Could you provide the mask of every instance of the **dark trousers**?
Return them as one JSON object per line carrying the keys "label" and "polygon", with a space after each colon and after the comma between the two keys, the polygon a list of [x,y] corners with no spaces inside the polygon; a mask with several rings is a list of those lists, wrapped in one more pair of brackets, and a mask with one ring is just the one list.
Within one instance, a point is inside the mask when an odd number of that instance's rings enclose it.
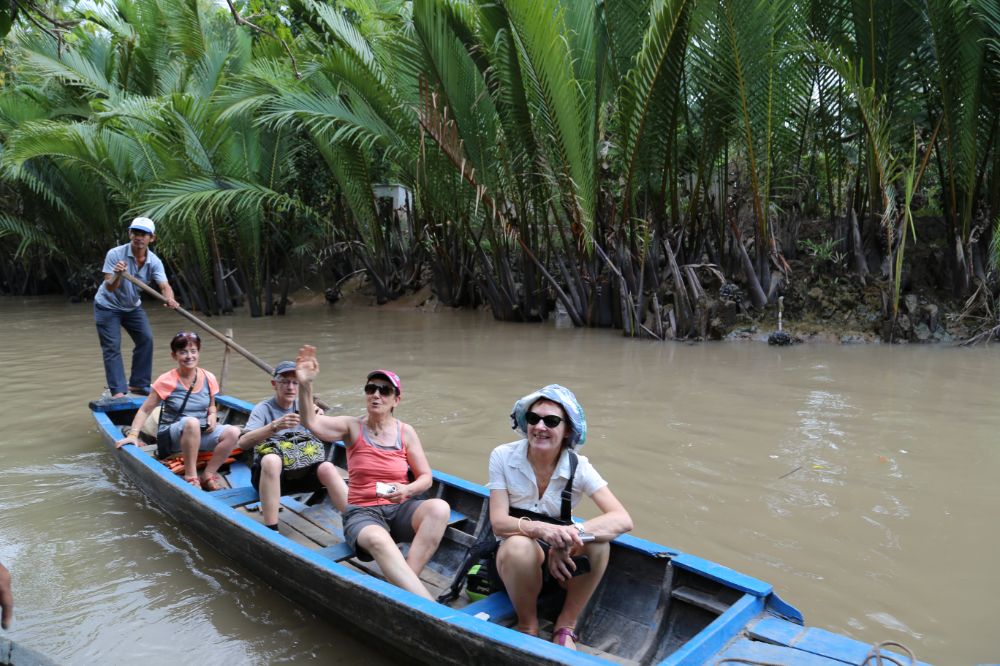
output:
{"label": "dark trousers", "polygon": [[[107,385],[113,395],[117,393],[126,393],[129,386],[147,391],[151,384],[153,352],[153,334],[146,314],[141,307],[128,311],[121,311],[104,308],[95,304],[94,309],[95,320],[103,356]],[[123,360],[120,347],[122,327],[126,330],[134,343],[130,378],[126,384]]]}

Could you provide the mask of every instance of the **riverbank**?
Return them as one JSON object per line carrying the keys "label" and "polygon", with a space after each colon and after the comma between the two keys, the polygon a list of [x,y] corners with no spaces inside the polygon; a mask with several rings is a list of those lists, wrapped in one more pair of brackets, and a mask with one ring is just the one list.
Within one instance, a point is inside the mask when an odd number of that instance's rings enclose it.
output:
{"label": "riverbank", "polygon": [[[897,316],[893,319],[891,299],[892,285],[883,280],[867,279],[863,281],[856,276],[810,275],[798,280],[793,274],[784,295],[782,326],[795,343],[819,342],[841,344],[892,343],[956,343],[966,340],[974,333],[962,317],[962,303],[934,291],[924,290],[905,294],[900,298]],[[729,339],[754,339],[766,341],[771,332],[778,330],[777,306],[771,306],[761,315],[748,314],[725,334]]]}
{"label": "riverbank", "polygon": [[[890,314],[892,285],[885,280],[838,273],[819,263],[806,260],[793,260],[783,295],[782,329],[788,333],[792,343],[859,344],[901,343],[932,344],[956,344],[966,340],[976,332],[962,316],[963,302],[925,285],[901,296],[898,315],[894,322]],[[752,310],[739,287],[718,289],[703,304],[702,341],[750,341],[767,342],[770,335],[778,329],[778,304],[771,304],[762,312]],[[371,307],[385,310],[402,311],[414,309],[430,313],[451,308],[440,303],[428,285],[385,304],[377,305],[374,291],[360,275],[342,285],[339,301],[332,307]],[[304,289],[292,295],[292,302],[300,306],[311,306],[326,303],[326,298],[318,291]],[[573,326],[567,320],[556,314],[540,325]]]}

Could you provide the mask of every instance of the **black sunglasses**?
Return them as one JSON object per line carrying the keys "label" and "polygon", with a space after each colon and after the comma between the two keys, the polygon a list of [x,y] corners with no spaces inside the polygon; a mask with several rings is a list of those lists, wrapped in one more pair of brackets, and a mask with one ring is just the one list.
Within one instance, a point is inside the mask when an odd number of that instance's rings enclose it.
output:
{"label": "black sunglasses", "polygon": [[373,395],[377,390],[384,398],[394,394],[395,390],[392,386],[381,384],[369,383],[364,386],[364,392],[368,395]]}
{"label": "black sunglasses", "polygon": [[544,422],[545,426],[549,428],[554,428],[563,422],[563,418],[556,415],[550,415],[542,416],[534,412],[528,411],[525,417],[527,423],[532,426],[536,425],[540,422]]}

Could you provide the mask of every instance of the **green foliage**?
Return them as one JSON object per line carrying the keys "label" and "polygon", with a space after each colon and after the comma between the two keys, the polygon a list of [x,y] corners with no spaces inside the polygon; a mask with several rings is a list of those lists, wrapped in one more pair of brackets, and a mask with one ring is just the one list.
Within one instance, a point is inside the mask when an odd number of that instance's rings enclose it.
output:
{"label": "green foliage", "polygon": [[[8,202],[0,253],[31,261],[30,251],[93,262],[121,233],[122,221],[139,212],[155,215],[162,230],[160,248],[182,274],[191,299],[211,311],[231,307],[222,275],[236,275],[256,314],[268,311],[273,287],[305,272],[302,256],[349,273],[363,266],[383,301],[431,277],[441,298],[457,304],[487,302],[500,319],[543,318],[558,298],[577,324],[622,326],[630,335],[669,298],[680,321],[689,284],[672,267],[700,265],[707,254],[727,273],[741,271],[758,308],[766,303],[771,272],[786,269],[780,243],[795,243],[800,218],[857,213],[866,235],[879,234],[887,278],[900,285],[908,236],[921,239],[912,210],[923,199],[945,211],[957,250],[970,246],[973,211],[1000,206],[996,138],[1000,133],[1000,9],[982,0],[383,0],[294,1],[240,0],[233,9],[194,0],[107,0],[74,13],[59,42],[41,30],[18,27],[11,32],[0,98],[0,196]],[[819,262],[843,264],[845,243],[829,227],[819,239],[799,244]],[[372,185],[406,185],[411,216],[402,220],[378,206]]]}
{"label": "green foliage", "polygon": [[813,261],[810,271],[815,272],[822,269],[824,264],[831,264],[837,266],[842,266],[846,257],[845,253],[835,249],[842,241],[839,239],[834,239],[829,237],[824,234],[820,236],[818,241],[806,238],[799,241],[799,247],[809,255]]}

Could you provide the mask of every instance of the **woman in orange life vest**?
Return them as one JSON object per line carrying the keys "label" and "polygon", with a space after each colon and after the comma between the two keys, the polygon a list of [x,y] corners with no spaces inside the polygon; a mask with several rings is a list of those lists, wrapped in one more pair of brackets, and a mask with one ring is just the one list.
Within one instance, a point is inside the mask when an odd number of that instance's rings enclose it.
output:
{"label": "woman in orange life vest", "polygon": [[[220,388],[214,374],[198,367],[200,355],[201,339],[196,333],[180,331],[172,339],[170,345],[172,358],[176,361],[177,367],[158,377],[153,384],[151,392],[136,414],[127,436],[116,442],[117,449],[126,444],[139,444],[139,431],[152,411],[163,402],[157,434],[158,449],[170,453],[182,453],[184,458],[184,480],[190,484],[210,491],[222,488],[217,472],[235,446],[240,433],[236,426],[217,424],[217,410],[214,399]],[[213,451],[200,478],[197,472],[198,451]]]}
{"label": "woman in orange life vest", "polygon": [[[393,411],[401,402],[401,382],[396,374],[387,370],[376,370],[368,374],[364,390],[366,398],[366,413],[364,417],[316,415],[312,408],[312,383],[320,371],[314,347],[306,345],[301,348],[296,362],[301,424],[319,438],[326,441],[342,440],[346,443],[349,475],[347,507],[342,516],[345,540],[362,560],[374,559],[389,581],[402,588],[428,599],[433,599],[418,576],[437,549],[446,528],[450,512],[449,504],[441,499],[416,499],[432,485],[432,472],[419,438],[412,426],[397,419]],[[396,542],[411,542],[408,554],[405,560]]]}

